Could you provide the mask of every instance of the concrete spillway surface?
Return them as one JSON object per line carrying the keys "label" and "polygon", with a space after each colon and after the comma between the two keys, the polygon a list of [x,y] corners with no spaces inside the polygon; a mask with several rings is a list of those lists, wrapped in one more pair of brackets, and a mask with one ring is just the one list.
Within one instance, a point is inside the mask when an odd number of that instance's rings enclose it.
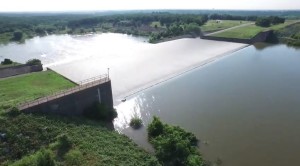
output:
{"label": "concrete spillway surface", "polygon": [[91,56],[84,59],[74,61],[64,64],[48,67],[51,69],[59,73],[73,81],[78,82],[107,72],[107,68],[109,68],[109,74],[112,81],[112,87],[113,95],[115,98],[120,98],[162,81],[196,67],[204,64],[221,56],[242,48],[248,45],[243,44],[196,39],[180,39],[176,40],[157,44],[140,43],[130,44],[126,48],[126,43],[119,47],[117,44],[114,49],[110,51],[105,48],[105,46],[99,46],[98,51],[99,56]]}

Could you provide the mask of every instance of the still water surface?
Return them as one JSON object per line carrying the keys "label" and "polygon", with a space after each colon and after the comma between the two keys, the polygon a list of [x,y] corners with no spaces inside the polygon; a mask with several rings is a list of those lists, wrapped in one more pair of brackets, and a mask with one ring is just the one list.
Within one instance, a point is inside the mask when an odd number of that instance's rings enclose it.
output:
{"label": "still water surface", "polygon": [[140,116],[146,126],[154,115],[159,116],[164,122],[180,126],[194,133],[201,140],[200,149],[205,158],[211,161],[221,159],[224,166],[270,166],[299,165],[300,161],[300,59],[300,51],[283,45],[265,46],[261,44],[256,46],[250,46],[231,55],[181,76],[144,91],[127,99],[127,101],[116,106],[119,118],[114,121],[115,129],[127,135],[144,148],[152,149],[146,140],[146,134],[145,127],[134,132],[128,125],[132,116]]}

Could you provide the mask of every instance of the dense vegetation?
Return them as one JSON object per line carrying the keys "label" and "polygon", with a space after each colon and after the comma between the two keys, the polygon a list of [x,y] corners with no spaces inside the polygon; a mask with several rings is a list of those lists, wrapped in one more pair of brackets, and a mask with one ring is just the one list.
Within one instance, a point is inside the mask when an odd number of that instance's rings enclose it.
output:
{"label": "dense vegetation", "polygon": [[148,133],[149,141],[154,146],[156,156],[163,165],[168,166],[202,166],[207,165],[201,156],[197,148],[198,140],[193,133],[187,132],[183,129],[177,126],[172,126],[167,124],[163,124],[158,117],[154,117],[153,121],[149,125],[147,129]]}
{"label": "dense vegetation", "polygon": [[268,27],[272,24],[273,25],[282,24],[286,21],[284,20],[286,19],[282,18],[276,16],[273,16],[269,17],[265,17],[257,18],[256,22],[254,23],[258,26],[264,27]]}
{"label": "dense vegetation", "polygon": [[54,165],[101,165],[105,166],[118,165],[134,165],[155,166],[159,166],[157,159],[143,150],[131,141],[129,138],[109,129],[99,122],[92,121],[82,118],[37,115],[31,115],[21,114],[13,116],[4,115],[0,116],[0,165],[8,165],[13,163],[13,165]]}
{"label": "dense vegetation", "polygon": [[299,47],[300,45],[300,23],[296,23],[298,24],[291,25],[286,27],[286,28],[275,31],[275,33],[279,40],[280,41],[284,43],[287,43],[288,45],[297,46]]}

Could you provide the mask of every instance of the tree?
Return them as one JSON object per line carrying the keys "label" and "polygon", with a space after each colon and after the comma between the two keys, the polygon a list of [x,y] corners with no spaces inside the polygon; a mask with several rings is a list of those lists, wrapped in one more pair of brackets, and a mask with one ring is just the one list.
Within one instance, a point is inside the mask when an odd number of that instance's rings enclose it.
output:
{"label": "tree", "polygon": [[20,41],[23,37],[23,33],[20,31],[16,31],[13,33],[13,37],[12,40],[15,41]]}
{"label": "tree", "polygon": [[255,24],[258,26],[265,27],[269,27],[271,24],[271,22],[269,18],[259,18],[257,19]]}
{"label": "tree", "polygon": [[6,65],[11,64],[14,62],[12,60],[8,59],[5,58],[4,61],[1,62],[2,65]]}

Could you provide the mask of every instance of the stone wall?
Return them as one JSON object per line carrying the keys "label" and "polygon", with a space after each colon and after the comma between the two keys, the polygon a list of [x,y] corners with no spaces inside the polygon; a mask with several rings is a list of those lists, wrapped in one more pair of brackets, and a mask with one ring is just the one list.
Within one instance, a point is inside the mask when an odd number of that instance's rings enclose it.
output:
{"label": "stone wall", "polygon": [[113,109],[113,100],[111,86],[111,81],[107,81],[107,82],[100,84],[94,86],[80,91],[51,100],[32,107],[24,109],[23,111],[27,113],[32,113],[37,112],[53,114],[68,115],[82,115],[83,112],[85,108],[89,107],[91,105],[95,102],[100,102],[106,105],[109,109]]}
{"label": "stone wall", "polygon": [[42,65],[31,65],[33,66],[25,65],[19,65],[17,66],[8,67],[4,68],[0,68],[0,78],[3,78],[17,75],[26,74],[26,73],[42,71],[43,69]]}

